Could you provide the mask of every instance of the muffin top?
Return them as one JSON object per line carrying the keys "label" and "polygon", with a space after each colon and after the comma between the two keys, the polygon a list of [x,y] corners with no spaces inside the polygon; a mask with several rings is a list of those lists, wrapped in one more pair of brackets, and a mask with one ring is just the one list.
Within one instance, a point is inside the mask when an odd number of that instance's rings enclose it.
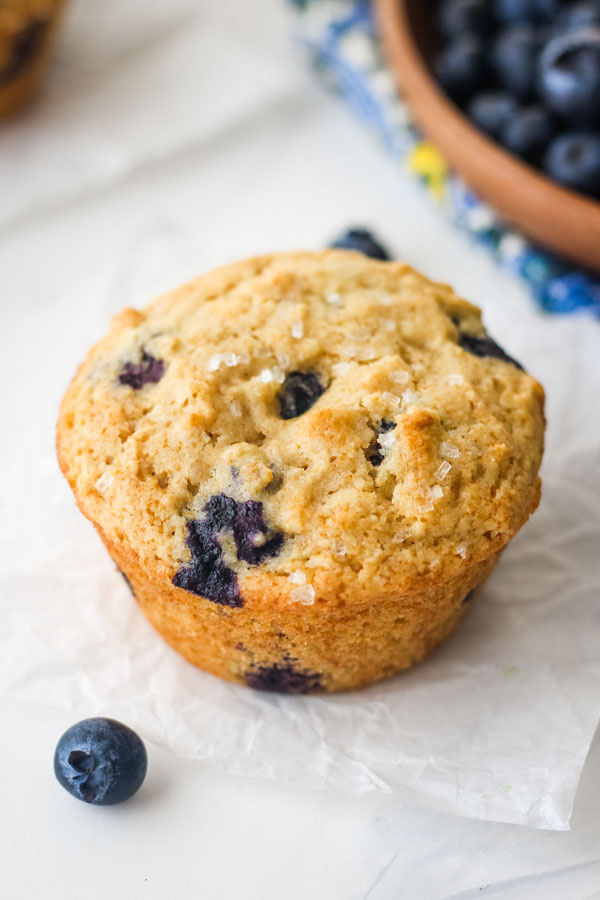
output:
{"label": "muffin top", "polygon": [[128,308],[114,318],[108,335],[91,350],[64,396],[58,427],[58,457],[80,506],[110,542],[177,586],[230,608],[252,603],[358,602],[416,585],[439,584],[501,548],[520,528],[537,505],[544,424],[542,387],[486,335],[478,308],[458,298],[448,286],[430,282],[404,264],[374,261],[354,251],[268,255],[225,266],[155,300],[141,312]]}

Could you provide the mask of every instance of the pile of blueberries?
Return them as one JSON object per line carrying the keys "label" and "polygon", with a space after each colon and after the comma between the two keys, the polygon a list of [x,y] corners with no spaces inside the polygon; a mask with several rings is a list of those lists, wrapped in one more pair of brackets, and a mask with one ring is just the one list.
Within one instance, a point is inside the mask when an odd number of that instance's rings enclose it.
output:
{"label": "pile of blueberries", "polygon": [[555,181],[594,198],[600,198],[600,0],[438,0],[436,14],[440,49],[434,60],[434,72],[441,86],[479,128],[528,163],[543,170]]}

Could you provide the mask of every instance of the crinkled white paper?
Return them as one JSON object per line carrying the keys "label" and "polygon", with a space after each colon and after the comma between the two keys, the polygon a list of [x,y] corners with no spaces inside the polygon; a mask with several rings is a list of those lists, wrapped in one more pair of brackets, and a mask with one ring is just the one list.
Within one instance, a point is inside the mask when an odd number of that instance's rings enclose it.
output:
{"label": "crinkled white paper", "polygon": [[[178,282],[198,266],[191,208],[189,222],[159,213],[145,228],[132,229],[130,244],[92,273],[64,276],[36,306],[19,311],[17,283],[2,292],[9,297],[0,331],[0,420],[6,425],[0,445],[0,691],[73,709],[73,718],[99,714],[116,716],[172,751],[239,773],[311,789],[334,788],[352,792],[388,791],[405,800],[462,815],[555,829],[566,829],[580,774],[600,713],[600,459],[598,323],[552,321],[510,301],[488,311],[509,350],[544,380],[549,394],[549,437],[541,508],[507,551],[456,634],[439,652],[412,672],[358,693],[326,697],[285,697],[263,694],[222,682],[191,667],[166,646],[146,622],[90,525],[80,516],[54,460],[53,427],[60,395],[90,342],[104,332],[110,312]],[[133,110],[140,130],[117,127],[125,118],[122,106],[107,103],[115,82],[90,77],[114,126],[104,131],[90,111],[87,120],[80,111],[42,114],[37,129],[29,119],[10,134],[15,154],[30,146],[22,170],[6,164],[6,144],[0,152],[0,172],[7,201],[0,214],[6,220],[66,195],[63,188],[81,194],[110,175],[98,136],[105,133],[123,172],[190,141],[189,125],[175,104],[169,135],[142,128],[144,110]],[[125,31],[115,28],[108,62],[130,72],[140,98],[152,96],[141,59],[181,80],[177,54],[193,25],[168,29],[160,20],[153,43],[147,32],[136,54],[126,51]],[[250,85],[230,85],[227,116],[218,96],[211,108],[212,83],[201,85],[207,132],[197,138],[211,139],[227,118],[230,126],[277,92],[270,77],[261,87],[257,76]],[[84,53],[91,72],[106,73],[107,65]],[[71,128],[72,143],[64,141],[61,122]],[[38,143],[27,144],[27,128],[35,129]],[[190,3],[168,5],[189,15]],[[68,161],[57,152],[58,145],[72,155]],[[97,166],[88,152],[98,146]],[[149,4],[156,16],[165,4]],[[54,167],[43,163],[45,148]]]}
{"label": "crinkled white paper", "polygon": [[0,586],[4,600],[0,630],[0,689],[28,698],[69,707],[78,715],[107,714],[125,720],[146,737],[183,755],[202,759],[236,773],[257,776],[304,788],[335,788],[358,793],[371,790],[390,791],[421,804],[466,815],[555,829],[566,828],[578,779],[597,721],[600,704],[597,574],[599,494],[586,491],[600,467],[599,452],[570,457],[563,466],[547,467],[543,505],[533,520],[506,554],[455,637],[426,663],[409,673],[361,692],[329,697],[278,697],[227,684],[194,669],[169,649],[147,624],[90,526],[80,517],[52,459],[40,458],[35,476],[30,463],[14,476],[2,503],[4,518],[1,541]]}

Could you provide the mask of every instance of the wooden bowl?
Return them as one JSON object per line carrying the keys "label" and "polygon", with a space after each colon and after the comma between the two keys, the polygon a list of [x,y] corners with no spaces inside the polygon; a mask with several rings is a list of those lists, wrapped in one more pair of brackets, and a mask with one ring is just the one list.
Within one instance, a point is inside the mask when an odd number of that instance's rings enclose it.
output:
{"label": "wooden bowl", "polygon": [[376,9],[384,48],[400,89],[410,108],[414,119],[423,131],[437,146],[450,164],[472,188],[508,221],[541,244],[580,265],[600,272],[600,203],[556,184],[503,149],[477,129],[445,95],[434,80],[427,63],[434,45],[432,5],[424,0],[376,0]]}

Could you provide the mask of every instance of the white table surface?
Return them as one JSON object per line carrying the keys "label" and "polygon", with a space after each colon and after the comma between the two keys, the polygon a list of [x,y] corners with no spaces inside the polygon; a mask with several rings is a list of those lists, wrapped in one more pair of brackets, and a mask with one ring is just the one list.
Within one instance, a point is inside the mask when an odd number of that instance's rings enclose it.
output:
{"label": "white table surface", "polygon": [[[148,780],[135,799],[119,808],[90,808],[73,800],[53,781],[52,754],[56,740],[73,719],[67,712],[0,697],[0,897],[12,900],[106,900],[228,898],[288,900],[435,900],[476,897],[583,900],[600,896],[600,741],[596,741],[583,774],[570,832],[554,833],[460,819],[402,806],[391,796],[298,792],[267,783],[231,777],[198,762],[180,759],[151,745]],[[44,347],[43,335],[36,334],[36,310],[54,304],[59,316],[65,285],[80,286],[83,318],[87,293],[105,296],[107,314],[215,264],[266,249],[318,247],[347,224],[372,224],[401,256],[430,275],[448,281],[486,308],[487,320],[502,340],[500,308],[522,316],[527,328],[536,319],[523,288],[447,226],[419,190],[383,155],[339,104],[319,88],[290,49],[287,18],[278,0],[205,0],[198,7],[206,28],[245,42],[254,54],[269,62],[272,84],[265,87],[265,102],[253,105],[250,115],[232,105],[228,123],[212,119],[201,139],[135,168],[122,178],[17,218],[0,229],[0,272],[3,314],[10,312],[9,322],[30,328],[35,348]],[[553,340],[575,340],[588,326],[583,319],[544,323]],[[234,46],[223,44],[223,61],[233,92],[245,75]],[[18,408],[20,379],[7,371],[1,376]],[[18,432],[10,434],[13,454],[23,453]],[[47,346],[49,366],[61,348]],[[90,323],[90,340],[96,335],[97,322]],[[215,93],[231,86],[214,84]],[[43,104],[34,114],[43,120]]]}

